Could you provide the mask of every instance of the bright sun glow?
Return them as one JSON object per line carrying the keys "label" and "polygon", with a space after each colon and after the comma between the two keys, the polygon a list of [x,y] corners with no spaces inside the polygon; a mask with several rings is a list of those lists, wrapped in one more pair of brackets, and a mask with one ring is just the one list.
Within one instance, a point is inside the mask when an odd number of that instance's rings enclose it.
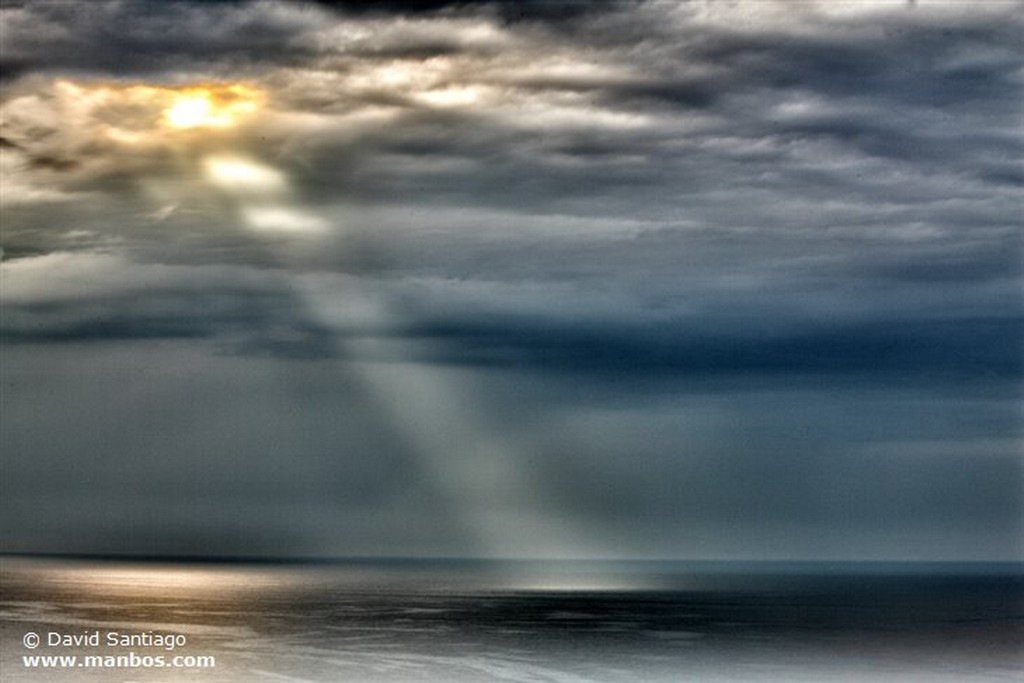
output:
{"label": "bright sun glow", "polygon": [[238,124],[240,120],[258,110],[262,103],[263,97],[261,92],[253,88],[239,84],[225,86],[213,86],[186,88],[175,91],[169,105],[163,112],[163,120],[168,126],[179,129],[202,128],[227,128]]}
{"label": "bright sun glow", "polygon": [[206,125],[218,127],[228,125],[229,121],[226,115],[213,112],[213,106],[208,97],[201,95],[180,96],[165,112],[164,117],[168,124],[177,128],[191,128]]}
{"label": "bright sun glow", "polygon": [[146,142],[155,125],[161,128],[186,131],[206,129],[227,129],[238,125],[262,109],[266,101],[266,92],[251,85],[236,83],[209,83],[171,87],[144,84],[102,83],[77,83],[60,79],[55,84],[55,91],[63,109],[77,120],[99,125],[97,129],[115,139],[126,142]]}

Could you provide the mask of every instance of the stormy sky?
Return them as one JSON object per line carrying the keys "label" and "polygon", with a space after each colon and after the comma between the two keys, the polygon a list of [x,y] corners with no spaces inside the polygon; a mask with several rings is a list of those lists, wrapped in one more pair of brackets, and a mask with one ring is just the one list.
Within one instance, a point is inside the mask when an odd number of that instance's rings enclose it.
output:
{"label": "stormy sky", "polygon": [[2,9],[2,291],[2,536],[6,552],[309,557],[410,556],[824,560],[1021,560],[1022,550],[1022,149],[1024,3],[1007,1],[706,1],[469,3],[139,2],[4,2]]}

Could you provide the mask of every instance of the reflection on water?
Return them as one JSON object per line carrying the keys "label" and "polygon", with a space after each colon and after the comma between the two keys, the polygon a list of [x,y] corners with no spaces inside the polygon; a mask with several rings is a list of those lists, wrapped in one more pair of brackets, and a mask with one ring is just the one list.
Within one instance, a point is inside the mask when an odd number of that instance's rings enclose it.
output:
{"label": "reflection on water", "polygon": [[[986,576],[786,573],[773,576],[665,565],[356,563],[326,566],[167,565],[6,559],[2,561],[2,669],[4,681],[318,681],[551,681],[555,682],[670,681],[816,681],[820,680],[979,681],[1018,680],[1022,672],[1022,583],[1018,573]],[[23,655],[125,655],[131,650],[137,657],[161,655],[215,656],[215,668],[90,668],[58,669],[26,668]],[[185,646],[89,644],[82,637],[112,634],[184,635]],[[22,640],[29,631],[41,635],[41,646],[28,650]],[[72,637],[73,643],[49,645],[50,634]]]}

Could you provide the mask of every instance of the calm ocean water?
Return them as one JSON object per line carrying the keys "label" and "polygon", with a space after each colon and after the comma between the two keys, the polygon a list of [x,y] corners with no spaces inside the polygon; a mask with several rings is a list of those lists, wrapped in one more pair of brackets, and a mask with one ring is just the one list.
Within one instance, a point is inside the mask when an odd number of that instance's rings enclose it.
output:
{"label": "calm ocean water", "polygon": [[1024,585],[1018,567],[969,576],[950,567],[938,572],[905,567],[757,567],[742,565],[467,563],[364,562],[334,565],[161,565],[6,558],[2,559],[2,681],[103,681],[290,682],[505,681],[572,683],[658,681],[1024,681]]}

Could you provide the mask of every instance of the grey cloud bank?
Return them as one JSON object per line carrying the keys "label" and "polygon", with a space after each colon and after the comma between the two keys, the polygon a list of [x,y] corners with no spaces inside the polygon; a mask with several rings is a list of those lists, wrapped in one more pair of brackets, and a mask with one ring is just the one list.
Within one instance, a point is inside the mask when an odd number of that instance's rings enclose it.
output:
{"label": "grey cloud bank", "polygon": [[[685,2],[376,5],[372,12],[330,3],[7,3],[0,11],[5,85],[2,103],[4,534],[9,551],[245,555],[389,555],[1000,560],[1021,558],[1021,152],[1021,3]],[[266,93],[260,111],[229,126],[174,131],[160,118],[164,100],[192,85],[236,82]]]}

